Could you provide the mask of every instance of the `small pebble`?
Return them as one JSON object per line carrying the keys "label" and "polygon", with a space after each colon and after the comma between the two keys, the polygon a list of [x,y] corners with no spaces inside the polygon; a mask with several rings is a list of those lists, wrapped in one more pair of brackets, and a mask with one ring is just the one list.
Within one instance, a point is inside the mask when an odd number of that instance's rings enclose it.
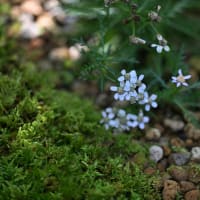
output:
{"label": "small pebble", "polygon": [[167,159],[165,158],[166,159],[162,159],[157,165],[157,167],[160,172],[164,172],[166,169],[168,165]]}
{"label": "small pebble", "polygon": [[182,130],[184,127],[184,122],[180,120],[170,119],[169,120],[168,118],[164,120],[164,124],[167,128],[168,127],[172,129],[172,131],[176,132]]}
{"label": "small pebble", "polygon": [[164,183],[164,188],[162,193],[163,199],[164,200],[175,200],[176,196],[180,190],[180,186],[179,185],[176,181],[170,180],[166,180]]}
{"label": "small pebble", "polygon": [[180,184],[181,193],[182,192],[184,193],[189,191],[191,190],[194,190],[196,188],[194,184],[192,182],[186,181],[181,181]]}
{"label": "small pebble", "polygon": [[200,198],[200,191],[198,190],[192,190],[188,192],[185,194],[185,200],[199,200]]}
{"label": "small pebble", "polygon": [[185,142],[185,146],[187,147],[191,147],[195,144],[194,143],[192,139],[187,139]]}
{"label": "small pebble", "polygon": [[167,156],[169,156],[171,154],[171,150],[167,145],[163,145],[162,147],[164,151],[164,155]]}
{"label": "small pebble", "polygon": [[184,147],[185,146],[184,141],[177,137],[173,138],[170,140],[171,145],[173,146],[180,147]]}
{"label": "small pebble", "polygon": [[200,129],[199,129],[195,127],[193,126],[195,125],[189,124],[185,127],[185,132],[188,138],[196,140],[200,140]]}
{"label": "small pebble", "polygon": [[192,155],[192,160],[200,161],[200,147],[193,147],[191,151]]}
{"label": "small pebble", "polygon": [[179,167],[174,167],[170,169],[169,172],[173,179],[175,179],[177,181],[183,181],[187,180],[188,176],[188,173],[186,169]]}
{"label": "small pebble", "polygon": [[161,138],[161,133],[159,129],[155,128],[150,128],[152,129],[147,130],[145,137],[147,140],[159,140],[160,136]]}
{"label": "small pebble", "polygon": [[200,184],[200,171],[197,169],[191,166],[188,171],[188,180],[196,184]]}
{"label": "small pebble", "polygon": [[189,152],[185,152],[183,153],[172,153],[169,157],[168,159],[170,164],[174,164],[179,166],[184,165],[188,162],[189,162],[190,158],[190,154]]}
{"label": "small pebble", "polygon": [[156,162],[156,163],[163,158],[163,153],[164,155],[163,150],[160,146],[154,145],[150,147],[149,151],[150,155],[150,159]]}

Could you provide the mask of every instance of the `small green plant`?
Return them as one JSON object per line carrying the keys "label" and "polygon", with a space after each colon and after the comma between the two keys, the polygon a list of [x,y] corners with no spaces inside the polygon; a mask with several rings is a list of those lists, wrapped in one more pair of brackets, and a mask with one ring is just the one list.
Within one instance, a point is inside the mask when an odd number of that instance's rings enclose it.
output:
{"label": "small green plant", "polygon": [[[115,108],[108,108],[102,112],[103,117],[102,122],[106,129],[111,128],[115,131],[122,132],[137,127],[144,129],[146,123],[150,121],[145,112],[150,111],[150,107],[157,108],[165,113],[166,104],[170,109],[175,109],[182,114],[186,121],[191,122],[199,127],[198,121],[193,113],[194,109],[198,107],[200,82],[188,83],[192,77],[189,73],[189,69],[185,61],[185,57],[187,53],[196,52],[182,35],[188,36],[188,42],[192,37],[195,44],[199,30],[197,27],[190,30],[190,24],[193,23],[197,25],[195,16],[192,21],[190,11],[200,4],[194,1],[183,0],[179,2],[170,1],[161,2],[156,0],[150,1],[114,0],[105,0],[104,2],[96,0],[91,3],[89,1],[79,2],[79,4],[67,4],[70,11],[70,5],[74,13],[79,13],[83,20],[82,24],[89,22],[87,26],[87,36],[84,31],[85,37],[90,36],[90,40],[85,39],[85,45],[89,46],[89,51],[84,52],[82,75],[84,78],[95,79],[97,78],[103,91],[105,81],[112,81],[116,85],[109,87],[111,91],[115,92],[114,99],[118,101],[127,101],[131,103],[128,110],[136,114],[127,113],[121,109],[118,113]],[[188,20],[180,19],[184,15],[188,15]],[[188,23],[181,27],[178,24]],[[151,96],[146,90],[153,92]],[[118,77],[119,71],[121,71],[121,75]],[[173,32],[174,39],[170,33]],[[87,11],[87,15],[83,14]],[[141,75],[137,75],[138,71]]]}
{"label": "small green plant", "polygon": [[[137,164],[132,163],[129,158],[140,151],[144,158],[147,154],[147,148],[142,144],[129,142],[133,140],[133,136],[129,135],[123,135],[120,137],[113,136],[110,132],[106,131],[99,125],[100,115],[91,103],[61,89],[56,89],[60,79],[59,73],[56,73],[52,70],[39,71],[32,63],[27,62],[21,58],[16,50],[15,41],[7,39],[7,35],[1,34],[1,41],[7,40],[1,47],[0,45],[1,60],[0,67],[1,71],[0,76],[0,173],[0,200],[35,200],[98,199],[136,199],[140,200],[147,199],[160,199],[160,196],[152,185],[156,178],[144,174]],[[12,55],[16,55],[14,63],[12,59]]]}

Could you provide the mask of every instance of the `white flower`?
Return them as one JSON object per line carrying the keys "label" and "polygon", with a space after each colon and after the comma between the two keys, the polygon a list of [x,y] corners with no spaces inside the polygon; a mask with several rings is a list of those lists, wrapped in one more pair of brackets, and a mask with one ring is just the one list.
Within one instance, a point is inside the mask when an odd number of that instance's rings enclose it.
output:
{"label": "white flower", "polygon": [[144,98],[144,103],[146,104],[145,107],[145,111],[150,111],[150,107],[156,108],[158,105],[156,101],[155,101],[157,97],[157,95],[153,94],[150,96],[148,96],[148,92]]}
{"label": "white flower", "polygon": [[135,83],[137,79],[137,76],[136,71],[133,70],[128,73],[127,73],[125,69],[121,70],[122,77],[121,75],[118,79],[119,82],[128,81],[128,84],[130,82],[131,83]]}
{"label": "white flower", "polygon": [[178,71],[178,76],[176,77],[172,76],[172,83],[176,83],[176,86],[179,87],[182,85],[184,86],[188,86],[188,83],[186,83],[186,80],[191,78],[191,75],[186,75],[185,77],[182,73],[182,71],[180,68]]}
{"label": "white flower", "polygon": [[127,125],[134,128],[135,127],[139,127],[140,129],[144,129],[145,127],[145,123],[148,123],[149,121],[149,117],[145,116],[144,115],[142,111],[141,109],[138,115],[139,116],[134,115],[130,114],[132,115],[127,115],[127,121],[128,119]]}
{"label": "white flower", "polygon": [[100,121],[101,124],[104,124],[105,129],[107,130],[111,128],[116,132],[120,132],[131,129],[127,125],[127,115],[125,110],[112,108],[108,107],[110,108],[106,108],[103,112],[102,110],[102,117],[103,117]]}
{"label": "white flower", "polygon": [[159,42],[159,44],[151,44],[151,47],[154,48],[155,47],[157,52],[160,53],[162,53],[163,50],[166,50],[164,51],[169,52],[170,51],[170,47],[167,45],[167,41],[164,39],[162,35],[158,34],[157,35],[157,39]]}
{"label": "white flower", "polygon": [[111,86],[110,89],[112,91],[116,92],[114,95],[114,99],[117,100],[123,101],[126,95],[125,91],[124,90],[124,83],[122,82],[120,82],[120,86],[119,87],[115,86]]}
{"label": "white flower", "polygon": [[157,95],[153,94],[150,96],[149,96],[148,92],[144,92],[143,95],[143,99],[141,96],[141,101],[140,99],[138,103],[142,105],[146,104],[145,105],[145,111],[150,111],[150,109],[151,107],[156,108],[158,105],[156,101],[155,101],[157,97]]}
{"label": "white flower", "polygon": [[163,45],[165,46],[156,44],[151,44],[151,47],[156,47],[156,50],[158,53],[162,53],[163,49],[168,52],[170,51],[170,49],[168,45]]}
{"label": "white flower", "polygon": [[102,123],[103,123],[105,127],[105,129],[109,129],[112,125],[113,126],[114,121],[113,120],[115,116],[115,115],[112,108],[108,107],[110,108],[108,108],[104,111],[102,111],[102,115],[103,119],[99,122]]}

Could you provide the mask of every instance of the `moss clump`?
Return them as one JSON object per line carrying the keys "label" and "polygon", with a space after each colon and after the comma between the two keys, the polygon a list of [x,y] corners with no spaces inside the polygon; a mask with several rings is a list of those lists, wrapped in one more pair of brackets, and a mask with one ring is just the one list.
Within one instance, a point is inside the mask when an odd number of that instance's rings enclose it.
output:
{"label": "moss clump", "polygon": [[[151,199],[160,199],[160,195],[154,191],[152,184],[155,178],[144,175],[138,166],[128,161],[129,156],[139,152],[146,153],[146,149],[142,146],[132,141],[132,137],[129,135],[114,136],[110,133],[105,131],[98,123],[100,116],[95,110],[91,103],[64,91],[54,89],[58,79],[55,73],[46,71],[41,73],[30,64],[26,64],[25,67],[10,67],[2,71],[0,75],[0,168],[0,199],[5,200],[55,200],[78,199],[132,199],[136,200]],[[6,66],[5,62],[1,69]]]}

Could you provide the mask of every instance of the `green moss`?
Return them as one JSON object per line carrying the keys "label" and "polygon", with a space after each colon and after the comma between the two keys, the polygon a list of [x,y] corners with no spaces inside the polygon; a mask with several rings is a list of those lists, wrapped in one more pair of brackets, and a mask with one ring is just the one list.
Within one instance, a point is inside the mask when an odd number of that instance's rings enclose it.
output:
{"label": "green moss", "polygon": [[129,157],[137,153],[145,156],[148,153],[145,147],[133,140],[133,136],[126,134],[115,136],[105,130],[99,125],[100,115],[91,103],[65,91],[53,89],[55,88],[59,78],[54,72],[48,71],[43,72],[36,70],[32,64],[26,64],[25,66],[17,67],[4,71],[0,76],[0,151],[1,155],[0,160],[0,199],[5,200],[54,200],[77,199],[132,199],[136,200],[151,199],[160,199],[160,195],[155,190],[152,185],[156,178],[144,174],[137,165],[129,162]]}

